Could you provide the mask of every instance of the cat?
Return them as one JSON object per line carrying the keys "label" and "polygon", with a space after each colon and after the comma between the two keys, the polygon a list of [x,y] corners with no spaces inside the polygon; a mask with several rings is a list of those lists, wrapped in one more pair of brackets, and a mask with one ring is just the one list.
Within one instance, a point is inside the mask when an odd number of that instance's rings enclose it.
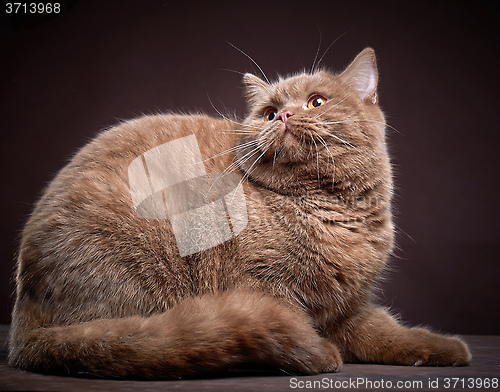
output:
{"label": "cat", "polygon": [[[24,228],[18,257],[17,292],[10,334],[9,365],[30,371],[68,375],[88,373],[106,377],[158,379],[185,377],[249,362],[269,365],[298,375],[340,371],[343,362],[406,365],[460,366],[469,364],[472,355],[461,338],[435,334],[426,329],[405,327],[386,309],[373,303],[372,291],[395,245],[391,207],[393,183],[386,143],[385,122],[377,97],[378,74],[374,50],[366,47],[341,74],[317,68],[269,83],[252,74],[243,75],[249,114],[242,122],[235,118],[169,114],[145,116],[104,131],[76,154],[46,189]],[[236,189],[244,190],[245,227],[220,244],[181,257],[168,207],[164,219],[147,219],[139,215],[132,200],[130,165],[150,150],[195,134],[205,171],[218,174],[212,185],[226,174],[237,175]]]}

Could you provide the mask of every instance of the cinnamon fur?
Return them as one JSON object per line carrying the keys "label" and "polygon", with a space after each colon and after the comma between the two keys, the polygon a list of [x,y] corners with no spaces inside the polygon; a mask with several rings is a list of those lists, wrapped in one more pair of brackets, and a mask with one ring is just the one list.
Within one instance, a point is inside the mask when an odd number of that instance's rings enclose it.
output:
{"label": "cinnamon fur", "polygon": [[[24,229],[18,260],[17,293],[10,338],[9,363],[22,369],[61,374],[88,372],[105,376],[156,379],[181,377],[245,362],[258,362],[305,374],[340,370],[342,361],[413,365],[466,365],[472,357],[461,339],[434,334],[422,328],[405,328],[385,310],[371,303],[371,292],[393,249],[394,231],[391,214],[392,176],[385,138],[385,120],[376,100],[377,72],[374,51],[366,48],[341,75],[323,70],[300,74],[269,84],[250,74],[243,78],[248,92],[249,114],[240,124],[236,119],[216,119],[202,115],[169,115],[147,116],[124,123],[102,133],[80,151],[46,189]],[[135,158],[158,145],[195,133],[208,172],[238,172],[246,196],[248,223],[243,231],[228,242],[190,256],[180,257],[169,220],[149,220],[138,217],[132,205],[127,174],[128,165]],[[265,122],[264,114],[275,109],[277,117]],[[317,107],[307,104],[314,95],[322,98]]]}

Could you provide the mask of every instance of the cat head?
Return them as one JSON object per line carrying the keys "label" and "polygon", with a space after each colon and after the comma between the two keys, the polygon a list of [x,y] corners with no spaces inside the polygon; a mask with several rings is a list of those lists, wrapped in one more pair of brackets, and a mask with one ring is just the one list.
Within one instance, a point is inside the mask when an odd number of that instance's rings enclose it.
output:
{"label": "cat head", "polygon": [[355,189],[370,188],[373,182],[391,174],[385,143],[385,119],[378,105],[377,89],[378,75],[374,51],[368,48],[361,52],[349,66],[339,75],[322,69],[313,73],[301,73],[269,84],[252,74],[246,74],[244,78],[250,114],[244,120],[239,150],[236,156],[238,165],[249,179],[281,193],[295,194],[314,189],[339,187]]}

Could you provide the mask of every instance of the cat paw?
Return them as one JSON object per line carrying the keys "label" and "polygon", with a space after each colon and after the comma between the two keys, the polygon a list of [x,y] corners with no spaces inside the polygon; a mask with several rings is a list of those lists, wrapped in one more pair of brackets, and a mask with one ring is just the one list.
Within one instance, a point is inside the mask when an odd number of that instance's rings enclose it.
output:
{"label": "cat paw", "polygon": [[454,337],[449,337],[435,334],[423,329],[414,329],[415,337],[415,344],[413,348],[409,350],[408,357],[410,361],[409,365],[418,366],[464,366],[469,364],[471,360],[471,354],[466,344],[461,339]]}
{"label": "cat paw", "polygon": [[318,340],[311,346],[296,347],[289,359],[286,369],[295,374],[308,374],[331,373],[339,372],[343,364],[340,352],[334,344],[322,338],[318,337]]}
{"label": "cat paw", "polygon": [[342,358],[339,351],[335,345],[329,342],[325,342],[325,348],[324,346],[326,352],[325,357],[325,363],[319,373],[336,373],[340,371],[342,367],[343,363]]}

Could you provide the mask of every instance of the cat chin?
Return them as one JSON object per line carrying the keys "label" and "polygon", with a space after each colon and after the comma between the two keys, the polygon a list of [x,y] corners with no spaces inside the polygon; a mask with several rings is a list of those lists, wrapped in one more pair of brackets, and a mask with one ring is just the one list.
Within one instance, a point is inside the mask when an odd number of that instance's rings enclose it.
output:
{"label": "cat chin", "polygon": [[284,126],[286,127],[281,127],[273,132],[273,137],[269,142],[271,146],[265,155],[267,159],[272,159],[273,164],[279,163],[288,164],[305,162],[307,153],[305,155],[302,147],[307,144],[307,145],[312,144],[306,137],[293,128]]}
{"label": "cat chin", "polygon": [[297,140],[298,138],[293,132],[288,129],[287,128],[284,132],[283,137],[285,141],[289,140],[290,139]]}

